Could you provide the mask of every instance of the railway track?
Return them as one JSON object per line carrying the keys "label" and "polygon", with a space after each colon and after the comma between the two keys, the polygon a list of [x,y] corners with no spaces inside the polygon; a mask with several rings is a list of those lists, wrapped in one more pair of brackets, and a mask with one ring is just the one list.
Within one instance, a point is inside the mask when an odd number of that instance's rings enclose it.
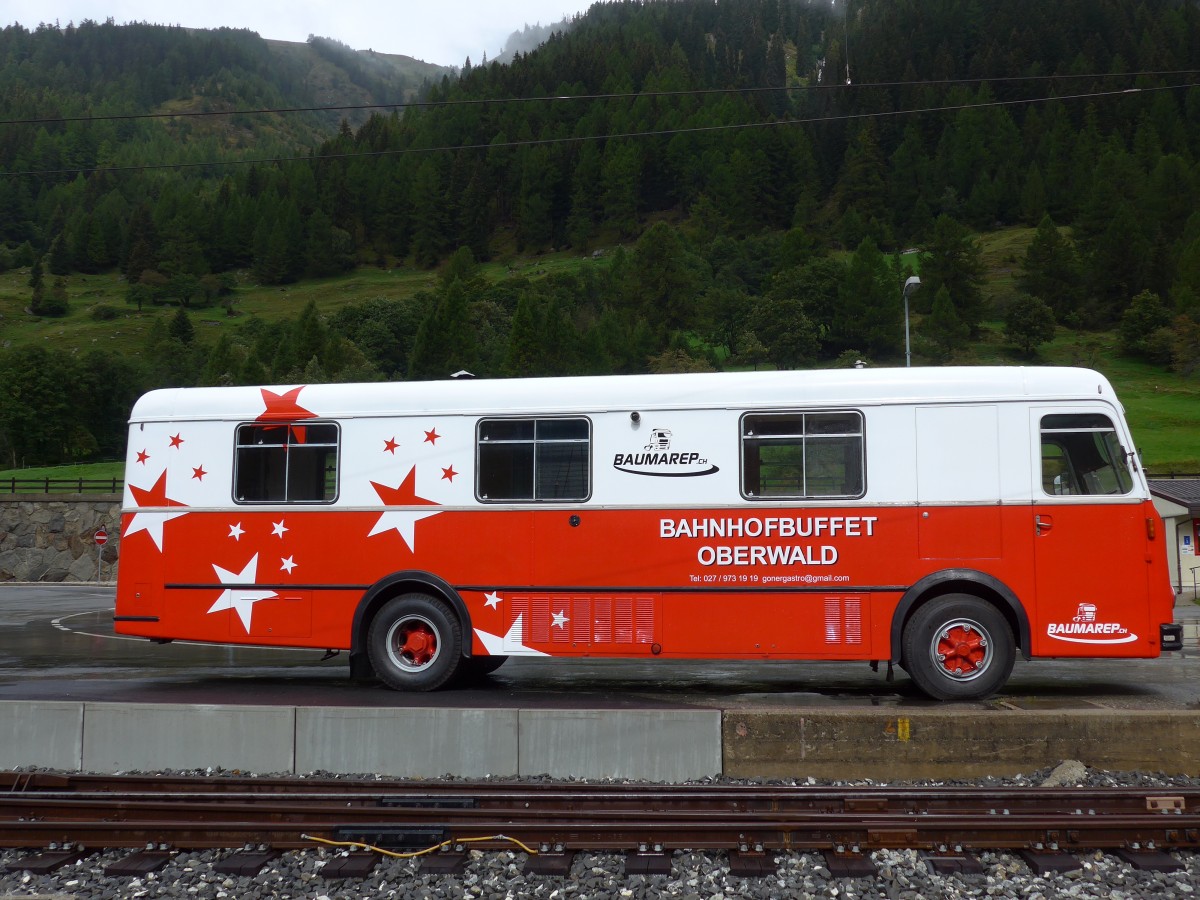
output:
{"label": "railway track", "polygon": [[343,861],[330,872],[368,872],[383,855],[420,857],[424,871],[456,871],[471,849],[514,849],[526,852],[528,872],[565,874],[576,851],[624,851],[627,872],[669,872],[674,850],[727,851],[733,874],[760,875],[774,871],[774,854],[786,851],[821,852],[831,868],[848,875],[871,875],[869,852],[884,849],[921,850],[933,870],[969,871],[975,853],[985,849],[1018,851],[1035,870],[1055,871],[1079,865],[1073,854],[1094,849],[1115,852],[1136,867],[1178,868],[1168,850],[1200,848],[1200,789],[910,787],[822,787],[763,785],[683,785],[380,781],[238,778],[121,777],[0,773],[0,847],[32,851],[10,866],[42,871],[100,849],[138,849],[109,874],[141,874],[182,850],[236,848],[225,871],[247,874],[284,851],[324,846],[337,848]]}

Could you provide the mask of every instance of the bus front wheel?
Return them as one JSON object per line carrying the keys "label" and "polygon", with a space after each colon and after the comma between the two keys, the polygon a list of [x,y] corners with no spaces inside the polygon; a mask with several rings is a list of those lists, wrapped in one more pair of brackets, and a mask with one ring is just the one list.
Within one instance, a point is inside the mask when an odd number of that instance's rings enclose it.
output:
{"label": "bus front wheel", "polygon": [[932,600],[919,608],[905,626],[902,641],[903,664],[916,685],[928,696],[942,700],[979,700],[994,694],[1006,683],[1015,662],[1015,642],[1008,621],[996,607],[977,597],[964,594],[949,594]]}
{"label": "bus front wheel", "polygon": [[445,602],[422,593],[408,593],[387,601],[372,620],[368,633],[368,654],[376,674],[390,689],[411,691],[432,691],[444,686],[454,677],[462,661],[462,627],[457,617]]}

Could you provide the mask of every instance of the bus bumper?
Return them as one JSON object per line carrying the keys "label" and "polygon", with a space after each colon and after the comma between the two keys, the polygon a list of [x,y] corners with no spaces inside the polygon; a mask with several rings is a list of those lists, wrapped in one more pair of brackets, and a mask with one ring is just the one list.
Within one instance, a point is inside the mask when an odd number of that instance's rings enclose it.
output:
{"label": "bus bumper", "polygon": [[1183,628],[1182,624],[1176,623],[1160,624],[1160,649],[1163,651],[1175,651],[1183,649]]}

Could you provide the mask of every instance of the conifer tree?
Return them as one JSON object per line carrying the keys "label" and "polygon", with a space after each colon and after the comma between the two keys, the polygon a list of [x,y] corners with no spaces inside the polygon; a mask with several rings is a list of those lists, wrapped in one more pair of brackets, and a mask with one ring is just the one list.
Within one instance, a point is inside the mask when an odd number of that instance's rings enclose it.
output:
{"label": "conifer tree", "polygon": [[61,231],[54,238],[46,255],[47,259],[46,267],[51,274],[63,276],[71,272],[71,261],[70,250],[64,235]]}
{"label": "conifer tree", "polygon": [[1038,297],[1050,305],[1057,320],[1065,322],[1077,312],[1081,300],[1082,278],[1079,262],[1073,246],[1060,232],[1048,214],[1040,221],[1036,234],[1028,246],[1023,262],[1023,274],[1018,276],[1018,283],[1028,294]]}
{"label": "conifer tree", "polygon": [[310,299],[304,307],[292,327],[293,357],[302,365],[315,358],[321,362],[325,361],[328,338],[327,330],[321,319],[315,300]]}
{"label": "conifer tree", "polygon": [[938,362],[944,362],[965,348],[970,337],[969,328],[958,315],[947,287],[943,284],[936,293],[930,313],[921,321],[920,334],[928,342],[930,355]]}
{"label": "conifer tree", "polygon": [[903,318],[900,280],[885,256],[868,237],[856,250],[838,287],[838,303],[831,326],[829,343],[835,352],[854,347],[862,348],[876,357],[890,356],[900,351],[903,341]]}
{"label": "conifer tree", "polygon": [[409,368],[410,377],[418,380],[445,378],[460,370],[473,371],[474,358],[473,337],[468,327],[469,309],[467,291],[462,282],[456,280],[439,293],[437,301],[419,327],[414,342]]}
{"label": "conifer tree", "polygon": [[167,331],[170,338],[185,346],[191,346],[195,339],[194,327],[186,310],[181,306],[172,317],[168,326]]}
{"label": "conifer tree", "polygon": [[1055,321],[1051,307],[1039,298],[1031,296],[1020,296],[1011,304],[1005,318],[1005,338],[1017,346],[1026,357],[1032,355],[1037,346],[1053,339],[1055,332]]}
{"label": "conifer tree", "polygon": [[947,288],[959,316],[970,330],[972,337],[977,337],[985,312],[982,290],[985,274],[980,248],[971,231],[944,213],[935,220],[932,237],[921,256],[921,275],[924,285],[922,294],[932,293],[934,297],[943,285]]}

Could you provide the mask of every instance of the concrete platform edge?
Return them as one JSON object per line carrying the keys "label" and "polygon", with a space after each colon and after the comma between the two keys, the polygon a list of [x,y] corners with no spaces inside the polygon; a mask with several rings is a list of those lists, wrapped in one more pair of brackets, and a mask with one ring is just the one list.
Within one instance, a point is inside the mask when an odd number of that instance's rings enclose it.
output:
{"label": "concrete platform edge", "polygon": [[724,774],[731,777],[901,780],[1010,776],[1056,765],[1066,759],[1078,760],[1091,767],[1117,771],[1139,770],[1182,775],[1200,775],[1200,712],[1109,709],[1061,710],[971,710],[948,707],[900,712],[893,710],[755,710],[725,711],[723,729]]}
{"label": "concrete platform edge", "polygon": [[428,778],[450,775],[467,778],[546,775],[557,778],[623,778],[670,782],[722,774],[729,777],[899,780],[972,778],[1027,773],[1071,758],[1100,769],[1200,775],[1200,710],[1042,710],[926,708],[912,710],[682,709],[596,710],[334,708],[0,701],[0,767],[105,772],[163,769],[225,769],[269,774],[322,772]]}

